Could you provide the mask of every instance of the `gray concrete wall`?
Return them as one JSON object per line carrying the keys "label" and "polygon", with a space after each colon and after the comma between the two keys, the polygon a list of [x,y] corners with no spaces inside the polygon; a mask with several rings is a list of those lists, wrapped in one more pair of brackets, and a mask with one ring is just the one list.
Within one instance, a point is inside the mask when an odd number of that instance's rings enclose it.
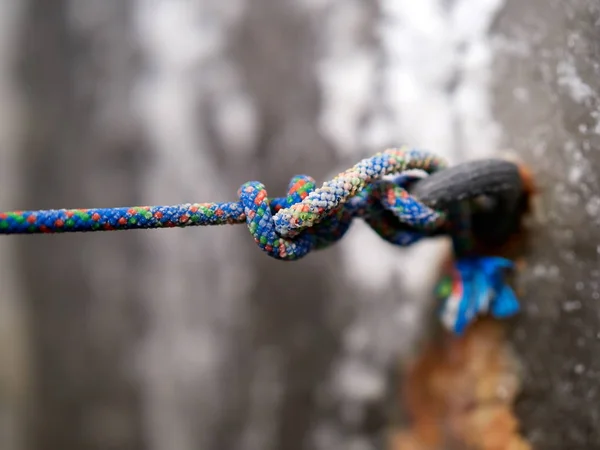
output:
{"label": "gray concrete wall", "polygon": [[600,135],[598,123],[600,58],[600,4],[593,1],[511,1],[497,20],[496,115],[505,130],[505,144],[517,150],[536,173],[540,191],[539,213],[531,249],[527,256],[528,264],[522,275],[525,310],[514,331],[514,340],[526,370],[524,391],[517,409],[527,434],[536,449],[591,449],[600,447],[598,392],[600,383],[599,334],[600,271],[598,218],[600,165],[597,157]]}

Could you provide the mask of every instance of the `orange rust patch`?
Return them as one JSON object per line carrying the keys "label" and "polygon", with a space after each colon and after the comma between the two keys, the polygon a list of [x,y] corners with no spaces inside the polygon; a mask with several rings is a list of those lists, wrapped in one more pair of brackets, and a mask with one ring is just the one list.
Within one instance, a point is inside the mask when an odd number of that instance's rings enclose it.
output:
{"label": "orange rust patch", "polygon": [[463,338],[458,338],[447,333],[426,348],[422,355],[410,369],[402,389],[405,406],[411,418],[411,428],[393,433],[390,440],[389,450],[436,450],[446,449],[493,450],[531,450],[530,446],[519,434],[518,422],[512,410],[513,404],[520,388],[519,365],[506,340],[504,325],[491,319],[482,319],[470,327]]}

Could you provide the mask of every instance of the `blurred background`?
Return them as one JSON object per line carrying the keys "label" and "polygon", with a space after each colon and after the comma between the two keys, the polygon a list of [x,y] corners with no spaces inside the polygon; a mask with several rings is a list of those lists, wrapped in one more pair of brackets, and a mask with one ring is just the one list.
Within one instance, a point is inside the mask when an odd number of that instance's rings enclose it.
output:
{"label": "blurred background", "polygon": [[[539,225],[523,274],[525,310],[510,336],[524,365],[525,388],[517,410],[526,435],[537,448],[598,449],[600,350],[599,188],[600,160],[600,4],[595,0],[3,0],[0,12],[0,210],[121,206],[233,200],[241,183],[256,179],[265,183],[271,195],[282,195],[291,176],[306,172],[320,182],[372,153],[405,143],[439,153],[453,162],[513,152],[533,168],[541,189]],[[425,336],[434,306],[430,296],[445,242],[423,243],[409,249],[392,248],[359,222],[339,245],[288,265],[269,259],[257,249],[245,227],[0,238],[0,449],[5,450],[143,449],[354,450],[385,448],[382,438],[396,400],[396,371]]]}

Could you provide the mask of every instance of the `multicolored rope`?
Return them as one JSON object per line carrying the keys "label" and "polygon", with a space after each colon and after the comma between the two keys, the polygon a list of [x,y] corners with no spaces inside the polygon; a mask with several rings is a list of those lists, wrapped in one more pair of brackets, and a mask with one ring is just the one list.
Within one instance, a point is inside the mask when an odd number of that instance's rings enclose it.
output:
{"label": "multicolored rope", "polygon": [[[446,166],[444,161],[431,153],[402,147],[388,150],[361,161],[353,167],[343,172],[317,189],[314,179],[303,175],[292,178],[286,197],[269,199],[265,186],[257,181],[245,183],[238,192],[240,202],[183,204],[171,206],[147,206],[119,208],[23,211],[0,213],[0,234],[20,234],[78,232],[199,226],[246,223],[258,246],[272,257],[284,260],[298,260],[313,249],[323,248],[340,239],[345,233],[354,217],[362,217],[385,239],[397,245],[407,245],[419,239],[424,231],[444,226],[445,216],[410,197],[402,184],[412,179],[405,175],[393,181],[383,180],[385,176],[416,169],[432,173]],[[391,210],[393,218],[382,213]]]}
{"label": "multicolored rope", "polygon": [[[440,318],[448,329],[460,335],[478,315],[489,312],[496,317],[508,317],[519,311],[519,304],[509,287],[504,283],[502,271],[510,266],[510,261],[499,258],[460,256],[470,245],[468,211],[462,204],[447,214],[431,208],[408,195],[407,187],[419,177],[401,172],[418,169],[430,174],[444,168],[446,162],[430,153],[403,147],[384,151],[364,160],[317,188],[314,179],[304,175],[292,177],[286,197],[269,198],[265,186],[255,181],[244,183],[238,192],[239,202],[181,204],[170,206],[148,206],[94,209],[19,211],[0,213],[0,234],[29,234],[165,228],[246,223],[257,245],[271,257],[287,261],[300,259],[312,250],[324,248],[338,241],[348,230],[354,218],[361,217],[384,239],[396,245],[407,246],[431,233],[452,228],[455,251],[459,257],[450,276],[444,279],[437,290],[445,298]],[[384,178],[396,174],[394,180]]]}

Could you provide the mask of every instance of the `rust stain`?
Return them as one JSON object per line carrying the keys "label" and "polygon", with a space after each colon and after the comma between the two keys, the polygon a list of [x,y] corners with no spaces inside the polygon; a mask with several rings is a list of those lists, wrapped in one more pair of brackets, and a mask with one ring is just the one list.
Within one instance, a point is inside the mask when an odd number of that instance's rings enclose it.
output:
{"label": "rust stain", "polygon": [[401,393],[411,418],[411,428],[392,433],[390,450],[429,450],[456,449],[489,450],[531,450],[530,446],[519,434],[519,425],[512,409],[520,388],[519,364],[506,340],[506,331],[504,325],[491,319],[483,319],[474,324],[461,339],[445,332],[434,343],[430,344],[410,369]]}

